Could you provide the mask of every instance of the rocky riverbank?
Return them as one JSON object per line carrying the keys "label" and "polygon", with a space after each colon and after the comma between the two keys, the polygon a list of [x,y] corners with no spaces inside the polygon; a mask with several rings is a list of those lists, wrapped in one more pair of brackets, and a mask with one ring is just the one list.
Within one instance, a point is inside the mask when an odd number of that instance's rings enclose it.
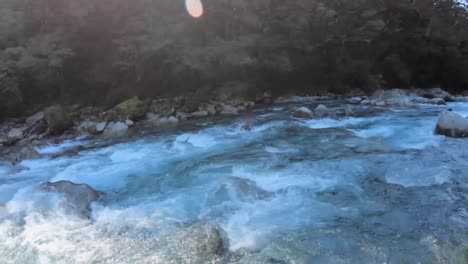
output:
{"label": "rocky riverbank", "polygon": [[[273,104],[275,100],[280,101],[288,100],[283,97],[273,98],[270,94],[266,93],[254,101],[247,101],[236,99],[227,99],[223,101],[212,101],[200,103],[196,103],[185,97],[178,97],[167,99],[144,100],[134,97],[120,103],[113,108],[105,110],[99,107],[83,106],[85,107],[53,105],[28,117],[8,121],[0,126],[0,148],[5,160],[16,163],[24,159],[30,159],[38,156],[33,147],[47,141],[57,143],[64,140],[80,136],[110,138],[125,137],[130,131],[150,127],[156,127],[161,128],[175,126],[190,120],[208,118],[218,116],[234,116],[248,112],[255,108],[259,108]],[[306,97],[317,102],[316,108],[312,109],[302,106],[291,110],[294,117],[307,119],[314,118],[328,118],[337,119],[357,116],[350,106],[355,105],[374,107],[414,107],[420,104],[444,105],[448,102],[461,101],[468,101],[468,97],[462,96],[455,96],[440,89],[422,89],[406,90],[395,89],[391,90],[380,90],[369,96],[362,94],[358,91],[345,95],[331,95],[316,97]],[[320,103],[341,98],[346,101],[342,108],[332,111],[327,108],[326,104]],[[458,129],[456,134],[445,132],[451,131],[449,127],[458,125],[445,122],[443,130],[438,125],[437,133],[448,135],[464,135],[465,131]]]}

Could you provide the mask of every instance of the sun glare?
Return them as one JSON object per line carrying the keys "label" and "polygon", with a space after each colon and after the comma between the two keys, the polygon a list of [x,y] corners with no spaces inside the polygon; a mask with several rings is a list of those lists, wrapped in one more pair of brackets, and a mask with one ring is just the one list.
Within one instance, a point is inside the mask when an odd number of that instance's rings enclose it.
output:
{"label": "sun glare", "polygon": [[185,2],[186,8],[189,14],[194,18],[198,18],[202,16],[203,14],[203,6],[200,0],[186,0]]}

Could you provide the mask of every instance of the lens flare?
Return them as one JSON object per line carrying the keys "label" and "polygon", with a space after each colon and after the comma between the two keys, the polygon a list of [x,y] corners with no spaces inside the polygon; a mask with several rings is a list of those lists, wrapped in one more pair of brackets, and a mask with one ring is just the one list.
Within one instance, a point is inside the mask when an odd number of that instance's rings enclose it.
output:
{"label": "lens flare", "polygon": [[185,2],[186,8],[189,14],[194,18],[198,18],[202,16],[203,14],[203,6],[200,0],[186,0]]}

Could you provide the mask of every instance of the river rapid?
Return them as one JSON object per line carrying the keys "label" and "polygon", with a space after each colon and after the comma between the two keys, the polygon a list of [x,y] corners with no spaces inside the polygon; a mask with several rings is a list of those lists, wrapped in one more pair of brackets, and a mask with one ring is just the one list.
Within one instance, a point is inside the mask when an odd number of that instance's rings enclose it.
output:
{"label": "river rapid", "polygon": [[[432,134],[439,115],[446,107],[468,117],[468,103],[450,103],[446,106],[378,107],[350,105],[358,117],[335,119],[299,119],[292,117],[291,110],[298,106],[317,106],[317,101],[295,98],[233,118],[204,119],[163,130],[140,130],[127,138],[116,141],[81,138],[39,147],[42,159],[24,161],[16,165],[0,165],[0,263],[279,263],[468,263],[468,139],[454,139]],[[42,191],[38,186],[44,182],[61,180],[85,183],[104,194],[102,199],[93,205],[90,219],[69,212],[63,195]],[[213,243],[208,236],[192,236],[194,225],[215,226],[224,242],[223,252],[206,250],[197,245]],[[323,103],[331,109],[342,108],[346,101],[328,101]],[[253,126],[250,132],[240,128],[247,122]],[[71,156],[70,150],[83,146]]]}

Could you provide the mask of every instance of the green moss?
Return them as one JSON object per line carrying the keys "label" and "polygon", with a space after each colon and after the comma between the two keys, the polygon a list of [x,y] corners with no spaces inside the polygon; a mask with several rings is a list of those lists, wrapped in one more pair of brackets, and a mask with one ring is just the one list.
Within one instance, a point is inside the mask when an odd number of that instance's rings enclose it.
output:
{"label": "green moss", "polygon": [[141,117],[145,115],[146,109],[146,107],[143,101],[141,101],[138,97],[134,97],[132,98],[127,100],[119,104],[115,107],[119,115],[125,118],[136,119]]}
{"label": "green moss", "polygon": [[44,110],[44,117],[47,123],[50,132],[53,133],[59,133],[72,127],[73,126],[73,122],[71,117],[69,113],[62,106],[58,105],[54,105],[49,107]]}

